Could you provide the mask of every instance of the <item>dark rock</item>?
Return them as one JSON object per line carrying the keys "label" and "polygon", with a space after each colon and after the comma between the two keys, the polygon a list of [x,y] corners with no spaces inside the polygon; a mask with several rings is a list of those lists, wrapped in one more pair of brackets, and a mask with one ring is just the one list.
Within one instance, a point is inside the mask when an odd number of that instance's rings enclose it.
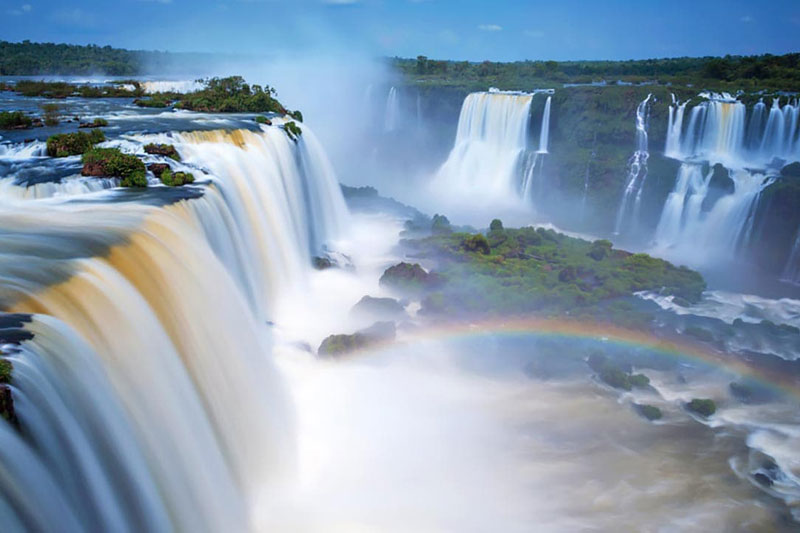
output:
{"label": "dark rock", "polygon": [[180,161],[180,156],[173,145],[165,144],[157,144],[151,143],[144,146],[144,151],[151,155],[159,155],[171,158],[175,160]]}
{"label": "dark rock", "polygon": [[324,339],[318,350],[318,355],[322,357],[342,355],[367,348],[376,344],[394,340],[396,333],[396,328],[394,322],[377,322],[370,327],[351,334],[344,334],[332,335]]}
{"label": "dark rock", "polygon": [[313,267],[318,270],[325,270],[334,267],[334,263],[327,257],[314,256],[312,260]]}
{"label": "dark rock", "polygon": [[160,163],[152,163],[147,166],[148,170],[153,173],[156,177],[160,177],[164,171],[171,169],[168,164]]}
{"label": "dark rock", "polygon": [[402,291],[419,292],[432,285],[435,279],[417,263],[413,264],[402,262],[387,269],[380,279],[380,285]]}
{"label": "dark rock", "polygon": [[408,316],[403,306],[396,300],[392,298],[379,298],[368,296],[364,296],[350,311],[355,315],[376,318],[382,320],[401,320],[407,318]]}
{"label": "dark rock", "polygon": [[662,411],[657,407],[651,405],[643,404],[634,404],[637,412],[646,418],[651,421],[661,419],[663,415]]}
{"label": "dark rock", "polygon": [[753,478],[756,482],[765,487],[772,487],[774,483],[772,479],[767,475],[761,472],[758,472],[753,475]]}

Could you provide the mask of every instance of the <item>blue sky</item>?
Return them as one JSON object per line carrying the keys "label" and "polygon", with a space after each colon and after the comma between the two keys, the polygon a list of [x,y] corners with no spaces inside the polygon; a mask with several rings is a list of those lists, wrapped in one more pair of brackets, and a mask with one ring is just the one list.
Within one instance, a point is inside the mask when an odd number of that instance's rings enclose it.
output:
{"label": "blue sky", "polygon": [[306,52],[338,50],[376,55],[413,57],[420,54],[435,58],[479,60],[568,59],[614,59],[735,54],[784,53],[800,50],[800,0],[745,1],[741,0],[637,0],[548,0],[203,0],[0,0],[0,39],[105,44],[128,48],[266,55],[291,50]]}

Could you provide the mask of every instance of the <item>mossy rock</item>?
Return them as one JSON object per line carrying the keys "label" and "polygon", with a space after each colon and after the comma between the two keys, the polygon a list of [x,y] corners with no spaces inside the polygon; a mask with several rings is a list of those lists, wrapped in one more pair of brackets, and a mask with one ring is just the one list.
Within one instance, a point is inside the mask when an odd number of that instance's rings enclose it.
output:
{"label": "mossy rock", "polygon": [[90,176],[120,177],[120,186],[125,187],[147,187],[146,168],[143,162],[134,155],[126,154],[115,148],[92,148],[82,156],[83,169],[81,175]]}
{"label": "mossy rock", "polygon": [[686,408],[690,411],[706,418],[712,416],[716,411],[716,403],[711,399],[694,399],[686,404]]}
{"label": "mossy rock", "polygon": [[256,123],[270,126],[272,125],[272,121],[267,117],[262,115],[258,115],[254,119]]}
{"label": "mossy rock", "polygon": [[186,172],[174,172],[168,168],[159,175],[160,180],[165,186],[175,187],[193,183],[195,179],[192,173]]}
{"label": "mossy rock", "polygon": [[331,335],[323,340],[318,350],[319,357],[333,357],[343,355],[370,347],[383,342],[388,342],[394,340],[396,334],[396,330],[394,322],[377,322],[368,328],[356,332],[352,334],[341,334]]}
{"label": "mossy rock", "polygon": [[176,161],[180,161],[181,158],[174,146],[169,144],[159,144],[151,143],[144,146],[144,151],[151,155],[158,155],[168,157]]}
{"label": "mossy rock", "polygon": [[356,304],[355,304],[351,311],[354,315],[370,317],[380,320],[401,320],[408,317],[404,308],[397,299],[389,298],[384,298],[365,296]]}
{"label": "mossy rock", "polygon": [[650,386],[650,379],[646,375],[642,374],[633,374],[629,376],[629,381],[632,387],[637,388],[646,388]]}
{"label": "mossy rock", "polygon": [[638,413],[646,418],[651,421],[662,419],[663,415],[662,410],[657,407],[651,405],[645,404],[635,404],[635,407]]}
{"label": "mossy rock", "polygon": [[402,262],[389,268],[384,272],[379,281],[380,285],[400,291],[408,291],[414,293],[422,291],[428,287],[431,283],[431,275],[427,272],[417,263],[412,264],[410,263]]}

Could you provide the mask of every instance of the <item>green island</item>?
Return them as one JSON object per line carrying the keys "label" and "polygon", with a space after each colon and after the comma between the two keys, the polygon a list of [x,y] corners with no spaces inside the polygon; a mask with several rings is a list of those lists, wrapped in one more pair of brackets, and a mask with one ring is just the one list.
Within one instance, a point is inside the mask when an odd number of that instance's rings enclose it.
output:
{"label": "green island", "polygon": [[[525,314],[545,316],[599,317],[616,321],[616,314],[625,315],[629,320],[635,316],[624,301],[635,292],[648,290],[676,296],[688,302],[698,302],[707,285],[699,273],[641,253],[635,254],[615,249],[607,239],[591,242],[567,236],[548,229],[528,227],[516,229],[504,228],[499,220],[495,220],[486,234],[457,231],[442,231],[440,218],[437,233],[404,239],[401,244],[409,257],[432,263],[434,268],[428,274],[418,265],[396,266],[389,269],[381,280],[382,284],[401,292],[421,294],[423,313],[436,316],[487,316]],[[408,232],[418,231],[418,225],[407,224]]]}

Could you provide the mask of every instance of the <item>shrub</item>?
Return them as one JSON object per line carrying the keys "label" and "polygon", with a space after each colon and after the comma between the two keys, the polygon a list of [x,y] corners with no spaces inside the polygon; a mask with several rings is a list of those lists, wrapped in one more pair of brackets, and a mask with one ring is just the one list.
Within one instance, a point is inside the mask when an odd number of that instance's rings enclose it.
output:
{"label": "shrub", "polygon": [[149,154],[154,155],[158,155],[165,156],[177,161],[181,160],[180,156],[173,145],[167,144],[159,144],[151,143],[144,146],[144,151]]}
{"label": "shrub", "polygon": [[713,415],[716,411],[716,406],[715,402],[711,399],[693,399],[687,405],[686,403],[686,408],[695,413],[707,418]]}
{"label": "shrub", "polygon": [[284,123],[284,129],[289,137],[294,141],[296,141],[298,137],[302,134],[302,131],[296,123],[292,121]]}
{"label": "shrub", "polygon": [[8,129],[29,128],[32,124],[32,118],[21,111],[12,111],[10,112],[0,112],[0,129]]}
{"label": "shrub", "polygon": [[105,141],[105,136],[101,130],[93,130],[89,134],[81,132],[54,135],[48,138],[47,143],[47,154],[51,157],[64,157],[83,154],[89,150],[95,144]]}
{"label": "shrub", "polygon": [[610,253],[613,245],[610,241],[606,240],[598,240],[593,243],[591,249],[588,254],[593,260],[599,261],[605,259]]}
{"label": "shrub", "polygon": [[632,387],[628,374],[619,368],[613,365],[607,365],[600,371],[599,375],[600,379],[607,384],[613,387],[629,391]]}
{"label": "shrub", "polygon": [[632,387],[639,388],[645,388],[649,386],[650,382],[649,378],[643,374],[634,374],[629,377],[629,381]]}
{"label": "shrub", "polygon": [[286,115],[286,110],[275,97],[274,89],[257,85],[248,85],[242,77],[238,76],[223,78],[212,78],[204,80],[204,89],[180,96],[176,107],[187,110],[207,112],[248,112],[257,113],[272,112]]}
{"label": "shrub", "polygon": [[60,116],[61,107],[58,104],[48,103],[46,104],[42,104],[41,107],[43,111],[43,118],[45,125],[52,127],[58,125]]}
{"label": "shrub", "polygon": [[193,174],[186,172],[172,172],[171,169],[166,169],[159,176],[161,182],[166,185],[171,187],[194,183],[194,178]]}
{"label": "shrub", "polygon": [[486,238],[481,234],[475,234],[464,239],[462,245],[465,250],[469,252],[478,252],[487,255],[491,253],[490,246]]}
{"label": "shrub", "polygon": [[134,105],[145,108],[166,108],[170,106],[171,100],[165,96],[159,95],[155,95],[148,98],[141,99],[141,98],[133,100]]}
{"label": "shrub", "polygon": [[134,155],[126,154],[115,148],[92,148],[83,155],[82,160],[84,167],[83,175],[96,175],[99,170],[101,175],[121,178],[120,185],[124,187],[147,187],[146,171],[144,163]]}
{"label": "shrub", "polygon": [[258,115],[254,119],[256,123],[267,125],[272,125],[272,121],[267,117],[262,115]]}
{"label": "shrub", "polygon": [[493,232],[498,231],[502,231],[503,229],[503,225],[501,220],[499,219],[493,219],[490,224],[489,230]]}
{"label": "shrub", "polygon": [[0,352],[0,383],[7,384],[11,382],[12,374],[13,367],[11,362],[6,359],[2,358],[2,354]]}
{"label": "shrub", "polygon": [[302,111],[296,110],[292,112],[287,113],[289,114],[288,115],[299,122],[303,122],[303,116],[301,112]]}

